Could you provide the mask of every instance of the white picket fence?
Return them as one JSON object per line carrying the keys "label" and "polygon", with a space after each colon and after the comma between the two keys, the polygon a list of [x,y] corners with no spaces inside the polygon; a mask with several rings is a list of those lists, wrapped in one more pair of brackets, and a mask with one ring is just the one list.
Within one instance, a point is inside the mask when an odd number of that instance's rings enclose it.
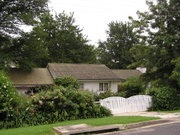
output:
{"label": "white picket fence", "polygon": [[116,97],[111,97],[101,100],[100,99],[100,104],[105,107],[111,110],[112,114],[116,114],[128,112],[136,112],[147,111],[147,109],[151,106],[152,100],[151,96],[145,95],[135,95],[137,96],[128,97],[130,98]]}

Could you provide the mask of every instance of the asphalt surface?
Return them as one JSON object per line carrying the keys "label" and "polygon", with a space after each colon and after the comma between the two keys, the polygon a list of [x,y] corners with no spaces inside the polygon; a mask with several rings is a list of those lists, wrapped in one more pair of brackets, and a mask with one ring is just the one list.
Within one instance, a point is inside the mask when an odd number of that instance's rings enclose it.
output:
{"label": "asphalt surface", "polygon": [[106,133],[106,135],[180,135],[180,120],[179,122],[171,123],[162,124],[156,125],[140,128],[132,129],[124,131],[115,132],[111,133]]}

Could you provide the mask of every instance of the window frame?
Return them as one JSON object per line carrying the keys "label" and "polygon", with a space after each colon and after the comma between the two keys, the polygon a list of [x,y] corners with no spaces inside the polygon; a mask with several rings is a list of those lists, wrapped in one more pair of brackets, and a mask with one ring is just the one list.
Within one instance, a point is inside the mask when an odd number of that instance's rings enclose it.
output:
{"label": "window frame", "polygon": [[100,92],[104,92],[109,90],[109,83],[107,82],[100,82],[99,85],[99,90]]}

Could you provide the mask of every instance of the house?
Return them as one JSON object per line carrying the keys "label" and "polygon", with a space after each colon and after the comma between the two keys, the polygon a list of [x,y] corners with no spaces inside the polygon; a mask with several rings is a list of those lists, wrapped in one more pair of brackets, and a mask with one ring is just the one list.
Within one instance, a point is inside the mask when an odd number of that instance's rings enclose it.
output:
{"label": "house", "polygon": [[32,88],[40,86],[46,86],[53,85],[54,83],[54,79],[58,78],[62,78],[68,76],[74,77],[75,78],[79,81],[80,85],[80,89],[84,90],[88,90],[97,93],[101,93],[105,91],[110,90],[113,92],[117,92],[118,90],[118,84],[122,81],[127,79],[127,78],[139,76],[143,73],[137,70],[112,70],[102,64],[77,64],[53,63],[49,63],[47,67],[48,68],[33,68],[32,71],[23,71],[19,69],[13,68],[7,73],[8,76],[20,93],[26,93]]}
{"label": "house", "polygon": [[138,70],[128,69],[112,69],[112,72],[119,78],[123,80],[125,80],[132,77],[137,77],[143,74],[143,73]]}
{"label": "house", "polygon": [[7,73],[7,74],[9,78],[13,83],[13,84],[18,90],[18,92],[23,93],[25,94],[27,91],[34,87],[41,86],[53,85],[54,83],[53,79],[50,74],[48,70],[46,69],[48,68],[34,68],[30,71],[23,71],[19,69],[13,68]]}
{"label": "house", "polygon": [[118,84],[120,81],[120,80],[109,68],[102,64],[74,64],[56,63],[49,63],[47,67],[53,78],[54,79],[58,78],[62,78],[66,76],[71,76],[77,79],[80,83],[80,89],[88,90],[96,93],[100,93],[106,91],[106,90],[110,90],[113,92],[117,92],[118,90]]}

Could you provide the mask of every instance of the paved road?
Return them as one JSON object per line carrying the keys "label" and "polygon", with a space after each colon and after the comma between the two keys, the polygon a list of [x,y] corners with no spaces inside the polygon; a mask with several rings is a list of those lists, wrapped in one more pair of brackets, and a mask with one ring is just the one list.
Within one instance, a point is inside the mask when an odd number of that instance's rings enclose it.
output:
{"label": "paved road", "polygon": [[114,133],[110,133],[107,135],[180,135],[180,122],[175,122],[177,123],[173,123],[165,124],[157,125],[141,128],[128,130],[126,131],[122,131]]}

